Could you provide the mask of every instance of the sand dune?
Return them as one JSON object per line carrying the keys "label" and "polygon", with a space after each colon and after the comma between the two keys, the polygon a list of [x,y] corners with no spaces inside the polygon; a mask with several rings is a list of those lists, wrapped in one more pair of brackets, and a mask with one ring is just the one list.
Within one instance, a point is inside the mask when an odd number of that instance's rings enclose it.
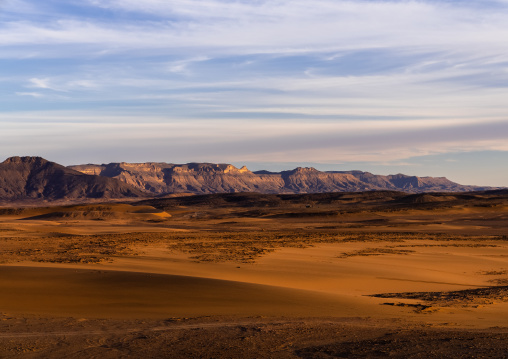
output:
{"label": "sand dune", "polygon": [[[406,353],[422,341],[403,331],[412,330],[430,338],[440,338],[438,343],[425,342],[428,348],[436,346],[445,357],[460,357],[457,353],[469,353],[469,347],[447,349],[449,342],[462,337],[466,345],[481,332],[487,339],[473,342],[495,358],[505,351],[507,339],[499,334],[507,331],[508,303],[504,289],[488,289],[508,283],[508,220],[504,198],[459,199],[450,206],[447,201],[428,201],[414,204],[377,201],[386,194],[373,193],[354,197],[350,205],[325,194],[289,198],[266,207],[266,197],[254,194],[233,196],[235,203],[231,206],[222,200],[217,208],[216,197],[172,200],[140,205],[116,203],[0,210],[0,229],[0,358],[33,351],[32,357],[88,357],[118,357],[120,347],[125,356],[165,353],[170,357],[199,357],[210,347],[227,341],[229,348],[245,348],[246,343],[252,343],[248,357],[298,357],[300,352],[311,357],[328,350],[339,353],[342,347],[351,348],[351,356],[364,352],[361,342],[376,348],[383,342],[384,353]],[[260,351],[268,342],[278,347],[275,351]],[[183,345],[174,351],[167,351],[168,343]],[[287,343],[293,340],[304,343],[299,349]],[[282,332],[275,323],[290,323]],[[343,332],[352,334],[346,342],[342,342]],[[227,350],[243,358],[245,352]],[[66,331],[73,332],[74,339],[65,335]],[[50,348],[61,348],[56,356]],[[393,340],[385,341],[386,335],[393,335]],[[183,323],[169,329],[170,323]],[[432,328],[447,328],[438,333]],[[309,204],[310,197],[320,200]],[[51,330],[52,336],[41,335]],[[112,337],[116,342],[106,345]]]}
{"label": "sand dune", "polygon": [[[390,318],[398,315],[410,321],[432,323],[452,322],[460,326],[481,328],[505,325],[504,314],[508,314],[508,303],[490,303],[486,298],[484,306],[475,308],[459,305],[451,309],[437,305],[424,316],[409,307],[380,305],[387,301],[369,296],[374,294],[394,292],[449,291],[491,286],[493,278],[504,278],[508,245],[494,241],[477,244],[466,241],[448,241],[416,240],[409,242],[382,243],[370,242],[315,245],[309,248],[283,248],[262,257],[253,263],[223,262],[197,262],[184,253],[173,252],[162,246],[139,247],[138,256],[123,255],[110,262],[91,264],[21,263],[0,268],[3,280],[0,284],[11,294],[0,299],[0,306],[19,313],[24,310],[33,314],[55,315],[59,313],[74,316],[131,318],[179,316],[223,315],[317,316]],[[34,296],[42,299],[34,307],[29,304]],[[402,299],[398,302],[413,304],[422,302]],[[27,303],[23,303],[23,298],[29,298]]]}
{"label": "sand dune", "polygon": [[362,312],[362,305],[349,298],[270,286],[204,278],[146,273],[54,268],[0,266],[0,284],[3,293],[0,297],[0,308],[10,313],[101,318],[163,318],[187,316],[222,315],[231,315],[254,316],[258,315],[281,316],[318,316],[341,315]]}

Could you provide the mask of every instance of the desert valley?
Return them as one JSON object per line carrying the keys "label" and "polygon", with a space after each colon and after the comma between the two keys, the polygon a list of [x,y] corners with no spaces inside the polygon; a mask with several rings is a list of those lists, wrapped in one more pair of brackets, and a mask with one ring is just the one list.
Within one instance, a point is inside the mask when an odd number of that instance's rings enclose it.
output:
{"label": "desert valley", "polygon": [[373,175],[365,172],[329,173],[304,168],[280,173],[256,173],[226,165],[201,164],[179,165],[131,164],[91,165],[64,167],[37,157],[12,157],[0,165],[0,358],[121,358],[126,357],[171,358],[506,358],[508,342],[508,193],[507,189],[463,186],[441,178]]}
{"label": "desert valley", "polygon": [[46,0],[0,0],[0,347],[0,359],[114,359],[118,358],[223,359],[316,359],[351,358],[470,359],[491,358],[508,359],[508,170],[504,164],[508,158],[508,0],[468,1],[434,0],[174,0]]}

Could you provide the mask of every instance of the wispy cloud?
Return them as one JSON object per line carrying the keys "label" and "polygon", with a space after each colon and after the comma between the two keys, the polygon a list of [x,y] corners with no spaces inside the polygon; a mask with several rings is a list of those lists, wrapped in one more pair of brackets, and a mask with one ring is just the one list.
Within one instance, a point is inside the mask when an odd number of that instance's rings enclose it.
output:
{"label": "wispy cloud", "polygon": [[64,17],[56,21],[46,22],[28,22],[14,18],[4,24],[0,44],[6,45],[33,44],[60,45],[71,44],[86,44],[102,47],[134,50],[139,48],[192,50],[205,48],[214,53],[292,53],[322,51],[326,52],[367,48],[412,47],[457,50],[469,45],[471,52],[478,49],[491,50],[494,44],[505,49],[508,45],[502,40],[508,33],[508,26],[505,15],[498,10],[478,9],[462,2],[460,6],[437,2],[375,1],[277,1],[236,2],[226,1],[117,1],[91,1],[92,5],[119,11],[148,12],[157,17],[146,21],[126,22],[116,21],[110,24],[92,18],[81,22],[78,17],[71,20]]}
{"label": "wispy cloud", "polygon": [[46,78],[32,78],[30,79],[29,80],[29,84],[27,87],[35,88],[46,89],[57,91],[61,91],[61,90],[56,88],[50,83],[50,79]]}
{"label": "wispy cloud", "polygon": [[57,92],[67,92],[79,90],[93,90],[101,87],[99,78],[95,79],[77,79],[73,77],[69,78],[62,76],[51,78],[33,78],[29,79],[26,87],[30,88],[34,88],[44,90],[49,90]]}
{"label": "wispy cloud", "polygon": [[35,98],[39,98],[44,97],[44,95],[40,93],[34,92],[16,92],[15,94],[19,96],[30,96]]}
{"label": "wispy cloud", "polygon": [[188,67],[194,63],[210,60],[210,58],[205,56],[199,56],[201,57],[196,57],[183,60],[174,61],[169,63],[168,66],[168,71],[174,73],[188,75],[192,74],[192,71]]}
{"label": "wispy cloud", "polygon": [[[0,120],[3,125],[2,131],[10,131],[11,135],[2,145],[2,149],[17,141],[33,138],[34,142],[27,141],[24,147],[36,149],[40,144],[51,145],[60,151],[72,144],[81,148],[90,143],[99,143],[103,141],[120,146],[128,157],[136,156],[139,151],[148,157],[152,153],[177,153],[182,161],[205,160],[198,157],[204,155],[208,160],[221,161],[270,161],[290,162],[296,158],[302,161],[317,161],[335,163],[339,160],[348,162],[355,161],[395,161],[417,156],[450,152],[478,151],[491,149],[508,150],[508,146],[504,135],[508,129],[508,123],[500,121],[477,124],[472,121],[464,124],[459,121],[412,122],[396,121],[381,123],[373,121],[328,122],[263,121],[227,120],[216,121],[196,120],[192,121],[174,118],[169,122],[163,118],[144,117],[141,124],[138,116],[128,114],[106,117],[91,113],[86,114],[49,112],[35,115],[28,113],[21,115],[3,115]],[[70,140],[57,140],[63,137]],[[364,143],[370,143],[367,149]]]}
{"label": "wispy cloud", "polygon": [[[364,160],[401,161],[412,156],[455,151],[506,150],[508,67],[508,1],[434,1],[268,0],[246,1],[216,0],[84,0],[55,1],[5,0],[0,3],[0,57],[4,74],[0,87],[8,95],[0,100],[6,114],[0,114],[2,152],[10,151],[7,145],[15,139],[31,146],[67,148],[95,143],[97,148],[117,146],[126,154],[163,152],[181,156],[182,160],[202,160],[198,154],[206,153],[210,160],[293,161],[297,159],[332,163]],[[9,119],[33,123],[44,121],[45,126],[23,131]],[[58,143],[50,132],[56,128],[58,133],[69,140]],[[13,135],[4,141],[6,125]],[[100,135],[91,129],[99,123],[101,127]],[[102,136],[111,138],[106,146]],[[57,110],[69,109],[65,116]],[[129,149],[134,141],[140,145]]]}

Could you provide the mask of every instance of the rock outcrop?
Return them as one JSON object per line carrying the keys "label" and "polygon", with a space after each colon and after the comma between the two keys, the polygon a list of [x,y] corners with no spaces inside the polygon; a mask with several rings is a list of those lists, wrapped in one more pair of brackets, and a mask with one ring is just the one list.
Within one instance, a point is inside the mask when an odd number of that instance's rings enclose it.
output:
{"label": "rock outcrop", "polygon": [[87,175],[39,157],[11,157],[0,164],[0,200],[14,201],[34,199],[49,200],[56,200],[63,199],[67,200],[88,199],[113,199],[144,196],[143,192],[117,179],[94,175]]}
{"label": "rock outcrop", "polygon": [[433,192],[459,192],[490,189],[485,187],[467,186],[461,185],[442,177],[424,177],[408,176],[400,174],[387,176],[375,175],[368,172],[356,171],[336,171],[324,172],[308,167],[304,168],[300,167],[290,171],[274,172],[263,171],[251,172],[245,166],[239,169],[229,164],[195,163],[184,164],[154,163],[113,163],[102,165],[87,164],[69,167],[83,173],[103,176],[118,179],[139,189],[157,195],[162,195],[172,193],[189,193],[200,194],[246,192],[257,192],[269,194],[287,193],[347,192],[380,190],[401,191],[412,193]]}

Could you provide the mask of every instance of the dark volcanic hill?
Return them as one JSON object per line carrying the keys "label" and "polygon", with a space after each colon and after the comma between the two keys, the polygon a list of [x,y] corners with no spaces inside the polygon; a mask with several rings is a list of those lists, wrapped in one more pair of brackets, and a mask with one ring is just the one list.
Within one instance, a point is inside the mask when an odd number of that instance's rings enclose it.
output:
{"label": "dark volcanic hill", "polygon": [[141,190],[150,192],[155,195],[161,195],[171,193],[189,193],[200,194],[246,192],[258,192],[268,194],[373,191],[387,190],[392,191],[402,191],[411,193],[434,192],[460,192],[486,190],[491,188],[461,185],[442,177],[426,177],[408,176],[401,174],[387,176],[377,175],[362,171],[324,172],[311,168],[305,168],[299,167],[291,171],[273,172],[264,171],[252,172],[245,167],[239,169],[229,164],[195,163],[184,164],[150,163],[114,163],[99,165],[90,164],[69,167],[83,173],[118,179]]}
{"label": "dark volcanic hill", "polygon": [[11,157],[0,164],[0,200],[9,201],[17,201],[35,199],[50,200],[105,199],[133,197],[144,196],[141,191],[127,184],[116,179],[98,176],[87,175],[39,157]]}

